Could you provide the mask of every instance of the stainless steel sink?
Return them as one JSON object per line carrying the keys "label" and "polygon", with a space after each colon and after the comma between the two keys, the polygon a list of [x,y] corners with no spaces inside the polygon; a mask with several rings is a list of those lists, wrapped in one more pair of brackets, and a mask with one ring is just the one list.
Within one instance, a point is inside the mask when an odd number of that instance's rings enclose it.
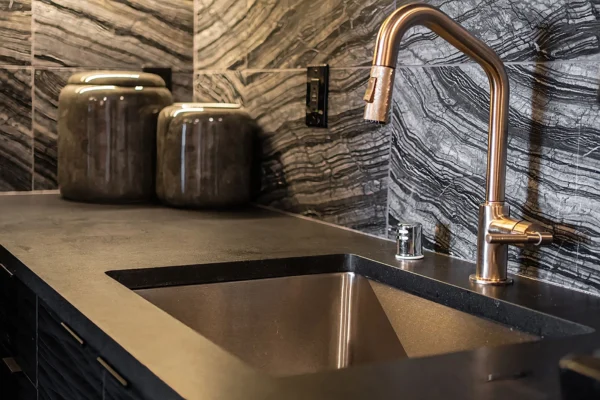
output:
{"label": "stainless steel sink", "polygon": [[358,364],[408,357],[367,279],[351,273],[331,274],[311,275],[233,282],[137,290],[137,293],[212,341],[253,366],[273,374],[288,375],[315,372],[325,369],[342,368]]}
{"label": "stainless steel sink", "polygon": [[[303,374],[364,364],[441,354],[492,346],[538,340],[541,335],[552,336],[583,333],[585,327],[529,310],[533,318],[521,318],[513,324],[508,315],[474,315],[459,309],[466,306],[469,310],[486,310],[487,296],[465,297],[452,308],[439,302],[449,303],[465,290],[433,281],[432,285],[440,285],[434,301],[426,298],[432,294],[430,287],[420,286],[424,293],[412,294],[402,290],[406,273],[350,254],[328,256],[132,270],[112,271],[107,274],[134,290],[138,294],[229,352],[256,368],[277,376]],[[540,326],[530,325],[533,320]],[[492,308],[498,309],[497,301]]]}

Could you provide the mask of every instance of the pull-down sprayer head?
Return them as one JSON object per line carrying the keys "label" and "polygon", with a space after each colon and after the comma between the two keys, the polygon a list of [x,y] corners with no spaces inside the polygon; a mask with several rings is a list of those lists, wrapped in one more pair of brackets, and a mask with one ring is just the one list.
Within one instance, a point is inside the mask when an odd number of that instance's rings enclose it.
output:
{"label": "pull-down sprayer head", "polygon": [[395,69],[390,67],[385,66],[373,65],[364,99],[366,103],[364,115],[365,120],[373,122],[387,123],[388,121],[392,103],[393,90],[395,73]]}

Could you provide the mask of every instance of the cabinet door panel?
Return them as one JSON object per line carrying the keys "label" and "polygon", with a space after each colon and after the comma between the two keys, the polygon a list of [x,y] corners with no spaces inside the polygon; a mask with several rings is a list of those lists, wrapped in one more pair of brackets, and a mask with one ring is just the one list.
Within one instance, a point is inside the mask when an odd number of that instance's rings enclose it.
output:
{"label": "cabinet door panel", "polygon": [[62,326],[59,318],[40,301],[38,312],[38,385],[39,399],[58,400],[66,399],[97,400],[102,399],[102,376],[103,370],[97,361],[95,352],[85,344],[81,344]]}
{"label": "cabinet door panel", "polygon": [[0,264],[0,357],[14,357],[23,371],[33,383],[36,380],[36,295],[4,266]]}
{"label": "cabinet door panel", "polygon": [[34,386],[23,372],[12,372],[6,363],[0,358],[0,399],[23,400],[37,400],[37,393]]}
{"label": "cabinet door panel", "polygon": [[143,400],[143,398],[135,389],[130,386],[125,387],[120,383],[109,373],[105,371],[104,376],[104,400]]}
{"label": "cabinet door panel", "polygon": [[15,279],[12,274],[4,266],[0,265],[0,357],[11,356],[13,355],[13,345],[11,340],[13,330],[12,317],[14,313],[14,307],[15,289],[13,282]]}
{"label": "cabinet door panel", "polygon": [[35,294],[24,284],[19,280],[14,278],[15,294],[15,304],[16,312],[14,316],[15,325],[13,342],[15,358],[24,372],[32,382],[36,382],[36,375],[37,371],[36,366],[36,303],[37,299]]}

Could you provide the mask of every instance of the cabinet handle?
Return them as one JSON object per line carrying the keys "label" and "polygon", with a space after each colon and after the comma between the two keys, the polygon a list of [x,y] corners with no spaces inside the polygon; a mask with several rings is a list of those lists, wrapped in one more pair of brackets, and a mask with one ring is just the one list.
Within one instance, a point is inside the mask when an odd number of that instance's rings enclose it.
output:
{"label": "cabinet handle", "polygon": [[78,335],[64,323],[62,322],[59,324],[77,341],[82,347],[84,344],[84,342],[82,338]]}
{"label": "cabinet handle", "polygon": [[105,361],[100,357],[98,357],[97,360],[121,385],[125,387],[129,386],[128,385],[128,382],[118,373]]}
{"label": "cabinet handle", "polygon": [[4,264],[0,263],[0,269],[4,270],[9,276],[10,277],[12,278],[14,275]]}
{"label": "cabinet handle", "polygon": [[3,358],[2,360],[8,368],[11,374],[17,373],[22,371],[21,367],[18,364],[14,358],[10,357],[8,358]]}

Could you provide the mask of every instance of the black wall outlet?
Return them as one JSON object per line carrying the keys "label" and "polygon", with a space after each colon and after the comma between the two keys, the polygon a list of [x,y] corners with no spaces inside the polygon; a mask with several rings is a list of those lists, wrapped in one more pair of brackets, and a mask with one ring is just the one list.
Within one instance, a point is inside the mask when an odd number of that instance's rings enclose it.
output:
{"label": "black wall outlet", "polygon": [[327,115],[328,95],[329,73],[329,65],[315,65],[307,67],[307,84],[306,107],[306,126],[327,128]]}

